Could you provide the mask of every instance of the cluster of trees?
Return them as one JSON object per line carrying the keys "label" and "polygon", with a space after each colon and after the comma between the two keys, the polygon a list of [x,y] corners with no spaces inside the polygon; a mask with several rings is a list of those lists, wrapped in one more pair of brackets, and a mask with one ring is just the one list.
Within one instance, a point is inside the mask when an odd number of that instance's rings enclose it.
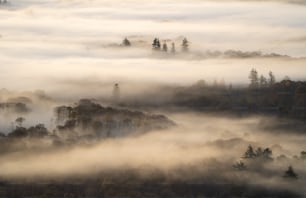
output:
{"label": "cluster of trees", "polygon": [[98,139],[128,135],[134,133],[144,133],[154,129],[157,130],[166,129],[175,125],[175,123],[163,115],[152,114],[148,114],[138,111],[134,111],[105,107],[86,99],[84,99],[74,106],[60,106],[55,109],[55,117],[56,127],[49,131],[43,124],[39,124],[29,127],[24,127],[25,117],[18,117],[13,124],[12,122],[13,128],[9,134],[0,133],[0,143],[1,147],[0,152],[10,152],[16,150],[31,148],[32,139],[38,145],[44,145],[45,139],[52,144],[45,146],[60,146],[71,145],[79,143],[84,143],[89,144],[94,142]]}
{"label": "cluster of trees", "polygon": [[266,160],[272,160],[272,150],[269,148],[262,149],[261,147],[258,147],[255,151],[251,145],[249,145],[245,153],[244,154],[243,158],[247,159],[254,158],[260,158]]}
{"label": "cluster of trees", "polygon": [[7,112],[24,113],[28,112],[29,110],[29,109],[25,103],[17,102],[2,102],[4,103],[0,103],[0,112],[2,111]]}
{"label": "cluster of trees", "polygon": [[0,133],[0,137],[5,138],[5,137],[12,138],[23,138],[27,137],[34,138],[41,138],[46,136],[50,134],[46,127],[45,128],[44,124],[38,124],[34,126],[32,126],[28,128],[23,127],[23,124],[25,120],[26,119],[22,117],[18,117],[15,121],[16,126],[14,128],[7,136],[4,134]]}
{"label": "cluster of trees", "polygon": [[250,72],[249,76],[250,82],[250,88],[255,89],[261,88],[265,88],[273,86],[276,82],[276,80],[274,75],[271,70],[268,75],[270,76],[267,78],[263,75],[259,75],[256,69],[253,68]]}
{"label": "cluster of trees", "polygon": [[17,126],[12,132],[8,134],[8,137],[22,138],[26,137],[35,138],[41,138],[46,136],[50,134],[46,128],[43,124],[38,124],[34,126],[32,126],[28,128]]}
{"label": "cluster of trees", "polygon": [[[273,159],[272,154],[272,150],[269,148],[261,149],[263,148],[259,147],[256,149],[255,149],[250,145],[249,145],[242,158],[245,159],[255,160],[259,163],[258,159],[261,159],[261,162],[270,161],[274,160]],[[283,177],[286,178],[290,178],[297,179],[298,177],[298,175],[294,170],[292,166],[289,166],[287,170],[284,171]],[[245,163],[241,160],[240,160],[233,165],[234,168],[241,171],[243,170],[247,170],[248,168]],[[301,154],[302,157],[304,153],[305,155],[306,153],[306,152],[302,151]]]}
{"label": "cluster of trees", "polygon": [[[160,38],[154,38],[153,42],[152,43],[152,49],[155,51],[159,51],[168,52],[169,50],[167,42],[165,40],[162,45],[159,39]],[[188,38],[184,38],[182,41],[181,47],[181,51],[183,52],[187,52],[189,51],[189,47],[190,43],[187,39]],[[129,41],[127,37],[122,41],[122,46],[129,47],[132,45],[130,41]],[[176,49],[175,44],[176,43],[172,42],[170,52],[172,53],[176,53]]]}
{"label": "cluster of trees", "polygon": [[[153,41],[152,45],[152,49],[156,51],[159,51],[168,52],[168,46],[166,41],[165,40],[162,46],[161,45],[160,40],[157,38],[156,37]],[[186,39],[188,38],[184,38],[181,45],[182,49],[181,48],[182,52],[188,52],[189,50],[189,44],[190,42]],[[170,52],[173,53],[177,52],[176,51],[175,44],[173,41],[171,44],[171,48]]]}
{"label": "cluster of trees", "polygon": [[[287,77],[283,80],[279,82],[276,82],[273,72],[269,72],[269,78],[261,77],[260,79],[257,72],[254,68],[250,74],[250,87],[234,87],[230,84],[227,84],[222,80],[218,82],[216,81],[212,84],[207,84],[205,80],[201,80],[190,86],[182,86],[165,88],[160,91],[160,95],[164,94],[168,97],[165,101],[161,100],[157,105],[162,108],[166,108],[169,106],[181,108],[190,108],[197,111],[230,111],[234,113],[253,113],[274,114],[278,116],[302,119],[306,118],[306,81],[292,81]],[[136,103],[127,103],[126,105],[142,105],[150,106],[149,99],[145,100],[142,98]],[[156,101],[153,105],[156,107]]]}
{"label": "cluster of trees", "polygon": [[114,132],[115,133],[121,133],[121,135],[131,133],[136,131],[139,132],[144,132],[148,131],[152,129],[164,129],[174,125],[174,123],[166,117],[162,115],[151,115],[145,114],[139,111],[120,110],[118,109],[108,107],[106,108],[98,104],[86,99],[82,99],[77,105],[73,107],[67,106],[60,106],[55,109],[56,122],[58,123],[57,130],[60,133],[67,133],[67,131],[73,132],[79,129],[84,129],[84,130],[93,132],[92,134],[97,137],[106,137],[115,136]]}
{"label": "cluster of trees", "polygon": [[5,3],[7,3],[7,0],[0,0],[0,4]]}

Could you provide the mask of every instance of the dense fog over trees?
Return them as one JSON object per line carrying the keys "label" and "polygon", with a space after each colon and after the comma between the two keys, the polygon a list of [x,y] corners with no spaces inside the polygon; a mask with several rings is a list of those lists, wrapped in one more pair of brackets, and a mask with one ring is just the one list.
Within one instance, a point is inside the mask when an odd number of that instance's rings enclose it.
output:
{"label": "dense fog over trees", "polygon": [[304,1],[278,0],[265,1],[203,0],[180,1],[168,0],[141,1],[137,0],[17,0],[0,0],[0,197],[16,198],[25,197],[176,197],[305,197],[306,171],[306,75],[306,38],[306,7]]}

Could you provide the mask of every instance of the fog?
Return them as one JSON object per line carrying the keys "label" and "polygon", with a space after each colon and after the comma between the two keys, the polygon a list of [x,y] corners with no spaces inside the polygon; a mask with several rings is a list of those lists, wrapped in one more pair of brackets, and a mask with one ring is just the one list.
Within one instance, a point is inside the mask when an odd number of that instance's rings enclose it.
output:
{"label": "fog", "polygon": [[[273,0],[269,1],[253,0],[244,1],[220,0],[216,1],[204,0],[179,1],[169,0],[113,0],[90,0],[86,1],[74,0],[11,0],[0,5],[0,188],[3,182],[75,182],[92,178],[107,178],[115,182],[134,173],[139,182],[161,177],[163,182],[202,183],[251,185],[306,194],[303,187],[306,182],[305,158],[301,152],[305,150],[305,117],[302,85],[292,81],[305,81],[306,65],[306,4],[304,0]],[[249,83],[249,73],[254,67],[260,75],[268,77],[271,70],[275,76],[277,83],[264,87],[265,100],[259,100],[247,87]],[[243,157],[249,146],[272,149],[272,155],[267,158],[249,159]],[[281,82],[284,77],[293,84],[288,90],[296,95],[289,100],[278,93],[286,90]],[[169,50],[165,52],[152,50],[153,38],[159,38],[162,45],[166,43]],[[290,165],[298,175],[297,180],[287,180],[283,175]],[[182,41],[186,37],[190,43],[188,53],[182,50]],[[118,125],[135,130],[130,133],[119,134]],[[117,82],[120,89],[118,99],[114,97],[114,86]],[[61,113],[65,115],[62,126],[56,122]],[[275,109],[271,111],[256,112],[256,107]],[[237,107],[247,108],[249,112],[237,112],[233,110]],[[122,44],[124,37],[130,40],[131,46],[127,47]],[[147,124],[149,129],[141,131],[142,123]],[[176,48],[175,54],[170,52],[172,42]],[[286,113],[286,106],[292,107],[292,114]],[[63,113],[55,110],[59,106],[63,107]],[[89,124],[88,128],[78,124],[83,122]],[[35,136],[22,136],[30,131]],[[294,112],[301,117],[295,121]],[[164,128],[160,126],[168,123],[174,123]],[[118,130],[116,136],[111,134],[112,130]],[[34,132],[46,133],[37,137]],[[221,108],[214,112],[208,108]],[[246,167],[238,166],[242,160]],[[155,126],[150,119],[161,125]],[[20,123],[16,118],[25,118]],[[229,93],[233,97],[226,99]],[[228,104],[230,108],[224,111]],[[296,112],[293,107],[298,107]]]}
{"label": "fog", "polygon": [[[271,70],[275,73],[278,79],[282,79],[286,75],[293,79],[304,80],[305,66],[305,50],[305,6],[294,4],[288,4],[277,2],[233,2],[223,1],[217,2],[205,1],[177,2],[169,1],[165,2],[155,1],[146,2],[132,1],[67,1],[10,1],[5,5],[1,5],[0,33],[0,46],[1,54],[0,79],[1,87],[16,90],[28,90],[43,89],[48,92],[57,91],[67,94],[66,89],[60,90],[60,87],[67,87],[63,81],[76,81],[84,79],[95,79],[100,82],[109,83],[131,81],[138,83],[190,84],[199,79],[204,79],[211,82],[222,79],[232,84],[246,83],[249,70],[254,67],[261,73],[266,75]],[[233,50],[245,52],[261,51],[264,55],[274,53],[290,56],[286,57],[265,58],[259,57],[242,58],[238,56],[232,57],[211,57],[207,55],[207,51],[216,51],[223,52],[227,50]],[[159,37],[161,41],[167,40],[169,47],[172,41],[176,43],[178,53],[175,57],[167,56],[157,56],[152,53],[151,44],[154,37]],[[180,53],[180,45],[183,37],[187,37],[190,42],[190,53],[187,57]],[[118,46],[125,36],[132,41],[132,47],[127,49]]]}
{"label": "fog", "polygon": [[[305,181],[305,161],[301,161],[292,157],[298,154],[304,149],[305,135],[283,131],[277,135],[272,131],[263,130],[260,125],[263,120],[273,123],[277,121],[267,117],[230,118],[204,114],[181,113],[167,115],[180,125],[169,130],[157,131],[151,131],[150,133],[122,138],[115,138],[102,140],[93,145],[80,145],[48,150],[26,150],[2,155],[0,163],[0,177],[10,180],[22,179],[57,180],[79,177],[90,177],[99,174],[106,174],[132,170],[143,178],[148,178],[160,173],[170,180],[179,179],[184,181],[212,178],[217,182],[223,182],[228,179],[255,185],[266,185],[276,188],[282,189],[286,188],[304,193],[303,188],[298,189]],[[232,165],[242,159],[243,154],[249,144],[258,147],[270,147],[273,151],[274,161],[260,165],[252,164],[252,161],[245,160],[250,170],[243,172],[235,170]],[[292,163],[299,176],[299,181],[289,184],[282,178],[284,170]],[[281,154],[288,156],[287,160],[276,160]]]}

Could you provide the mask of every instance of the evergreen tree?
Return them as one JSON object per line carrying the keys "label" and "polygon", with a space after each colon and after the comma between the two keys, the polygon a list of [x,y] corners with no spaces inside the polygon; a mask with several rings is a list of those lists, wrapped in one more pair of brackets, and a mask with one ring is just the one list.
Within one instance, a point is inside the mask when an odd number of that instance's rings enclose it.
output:
{"label": "evergreen tree", "polygon": [[120,90],[119,85],[117,82],[114,86],[113,90],[113,94],[112,99],[113,99],[113,103],[116,104],[119,102],[120,98]]}
{"label": "evergreen tree", "polygon": [[266,77],[262,76],[264,75],[261,75],[259,80],[260,82],[260,87],[263,88],[267,87],[268,83],[267,79],[266,78]]}
{"label": "evergreen tree", "polygon": [[256,157],[256,153],[254,151],[252,146],[250,145],[249,145],[247,150],[244,155],[243,158],[252,158]]}
{"label": "evergreen tree", "polygon": [[171,49],[171,53],[173,53],[173,55],[176,51],[175,47],[175,43],[173,41]]}
{"label": "evergreen tree", "polygon": [[240,161],[238,162],[237,162],[232,166],[236,169],[242,171],[242,170],[246,170],[247,168],[245,164],[243,163],[245,162]]}
{"label": "evergreen tree", "polygon": [[259,83],[258,74],[256,70],[256,69],[253,68],[250,73],[249,75],[250,83],[250,88],[256,89],[257,87],[258,89]]}
{"label": "evergreen tree", "polygon": [[270,87],[274,85],[276,81],[275,78],[274,74],[273,74],[271,70],[269,73],[269,85]]}
{"label": "evergreen tree", "polygon": [[265,148],[262,154],[264,158],[268,159],[272,159],[272,150],[270,148],[266,148],[266,150]]}
{"label": "evergreen tree", "polygon": [[155,38],[153,41],[152,46],[153,50],[160,50],[161,47],[160,42],[158,38]]}
{"label": "evergreen tree", "polygon": [[189,50],[189,42],[185,37],[182,42],[182,51],[184,52],[188,52]]}
{"label": "evergreen tree", "polygon": [[289,166],[287,170],[286,169],[285,173],[283,177],[288,178],[292,178],[297,179],[298,177],[298,176],[295,172],[292,166]]}
{"label": "evergreen tree", "polygon": [[123,46],[131,46],[131,45],[130,41],[126,38],[125,38],[122,43]]}
{"label": "evergreen tree", "polygon": [[168,47],[166,43],[164,43],[162,49],[165,53],[166,52],[168,51]]}

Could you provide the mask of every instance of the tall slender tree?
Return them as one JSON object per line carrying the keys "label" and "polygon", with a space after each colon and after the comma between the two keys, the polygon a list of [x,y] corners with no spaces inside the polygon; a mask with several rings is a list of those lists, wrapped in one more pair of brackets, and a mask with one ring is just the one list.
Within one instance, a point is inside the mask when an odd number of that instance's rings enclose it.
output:
{"label": "tall slender tree", "polygon": [[187,38],[184,38],[182,42],[182,51],[184,52],[188,52],[189,50],[189,40],[188,42]]}
{"label": "tall slender tree", "polygon": [[267,87],[268,83],[267,79],[266,78],[266,77],[262,76],[264,75],[261,75],[259,81],[260,83],[260,87],[263,88]]}
{"label": "tall slender tree", "polygon": [[259,84],[258,71],[257,73],[256,69],[253,68],[250,72],[249,76],[250,82],[250,88],[258,88]]}
{"label": "tall slender tree", "polygon": [[163,45],[162,49],[165,53],[166,52],[168,51],[168,47],[166,41]]}
{"label": "tall slender tree", "polygon": [[160,42],[158,38],[155,38],[153,41],[152,45],[152,49],[155,50],[160,50],[161,47]]}
{"label": "tall slender tree", "polygon": [[275,83],[276,82],[274,74],[273,74],[271,70],[269,73],[269,83],[268,81],[269,85],[269,86],[273,86]]}

